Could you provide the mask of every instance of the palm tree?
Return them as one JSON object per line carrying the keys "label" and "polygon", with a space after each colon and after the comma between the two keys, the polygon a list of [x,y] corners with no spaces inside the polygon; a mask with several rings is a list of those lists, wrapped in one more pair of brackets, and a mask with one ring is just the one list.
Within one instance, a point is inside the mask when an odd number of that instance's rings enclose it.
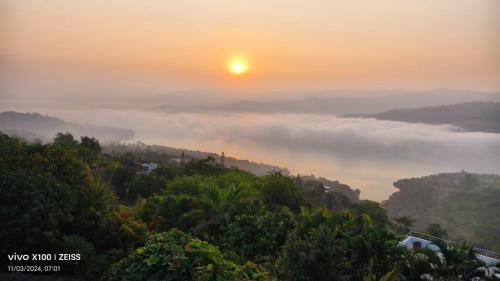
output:
{"label": "palm tree", "polygon": [[395,269],[393,269],[393,270],[385,274],[379,279],[377,279],[375,275],[371,273],[363,277],[363,281],[400,281],[400,277],[398,271]]}
{"label": "palm tree", "polygon": [[484,263],[477,259],[473,244],[468,242],[452,243],[448,243],[441,240],[436,240],[432,243],[439,248],[439,251],[434,251],[428,248],[421,249],[417,251],[417,254],[424,254],[429,262],[430,268],[429,272],[423,275],[424,278],[435,281],[440,280],[444,281],[461,280],[471,280],[474,278],[480,278],[484,276],[484,272],[479,268],[484,267]]}
{"label": "palm tree", "polygon": [[228,222],[232,215],[240,208],[244,206],[244,202],[245,200],[253,197],[246,189],[241,187],[236,187],[235,185],[231,185],[225,188],[221,188],[213,186],[208,187],[204,194],[202,196],[201,201],[204,202],[205,207],[206,211],[218,220],[222,222]]}
{"label": "palm tree", "polygon": [[243,209],[256,204],[252,201],[257,197],[244,187],[238,187],[234,185],[229,186],[224,188],[220,188],[216,186],[207,186],[200,199],[202,213],[204,214],[205,220],[199,223],[192,231],[200,235],[209,241],[215,241],[220,232],[219,229],[220,227],[228,224],[233,218],[235,214],[239,213]]}

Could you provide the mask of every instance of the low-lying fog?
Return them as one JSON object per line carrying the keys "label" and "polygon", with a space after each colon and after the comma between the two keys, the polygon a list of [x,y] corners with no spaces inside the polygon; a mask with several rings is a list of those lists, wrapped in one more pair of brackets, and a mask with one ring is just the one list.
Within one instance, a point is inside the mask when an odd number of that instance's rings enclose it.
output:
{"label": "low-lying fog", "polygon": [[53,116],[72,122],[121,127],[133,129],[136,133],[136,139],[148,144],[156,144],[219,153],[223,151],[228,155],[238,158],[278,165],[289,168],[291,173],[312,174],[338,180],[361,190],[361,197],[366,199],[381,200],[387,199],[394,190],[392,182],[400,178],[422,176],[435,173],[465,170],[472,172],[495,173],[500,174],[500,134],[461,132],[453,126],[437,126],[384,121],[301,114],[276,114],[176,113],[172,114],[144,111],[99,109],[89,110],[38,108],[2,104],[1,110],[15,110],[21,112],[30,112],[34,111]]}

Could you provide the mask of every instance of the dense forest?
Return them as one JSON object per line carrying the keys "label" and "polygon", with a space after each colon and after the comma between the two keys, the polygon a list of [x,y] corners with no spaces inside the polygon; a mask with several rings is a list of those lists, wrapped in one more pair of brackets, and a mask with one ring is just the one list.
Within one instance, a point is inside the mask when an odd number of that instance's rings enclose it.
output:
{"label": "dense forest", "polygon": [[500,201],[500,176],[484,174],[462,173],[447,173],[418,178],[399,180],[393,185],[400,190],[392,195],[384,204],[392,216],[411,216],[415,221],[414,228],[423,229],[433,224],[439,224],[446,230],[450,239],[455,240],[467,239],[476,242],[479,246],[496,251],[500,251]]}
{"label": "dense forest", "polygon": [[[62,267],[64,275],[81,280],[373,280],[470,280],[475,277],[486,279],[481,262],[476,259],[470,243],[437,244],[443,250],[440,256],[427,249],[407,250],[397,244],[409,227],[408,218],[390,219],[385,209],[377,202],[351,199],[341,193],[328,191],[318,178],[294,177],[275,172],[260,176],[235,168],[227,168],[212,157],[175,164],[150,154],[118,153],[104,153],[98,140],[88,137],[75,138],[69,134],[58,134],[50,144],[29,143],[0,133],[0,222],[0,253],[3,271],[8,263],[5,257],[11,253],[54,252],[79,253],[82,257],[79,262],[66,262]],[[145,157],[156,157],[154,169],[146,169],[144,165],[153,160]]]}

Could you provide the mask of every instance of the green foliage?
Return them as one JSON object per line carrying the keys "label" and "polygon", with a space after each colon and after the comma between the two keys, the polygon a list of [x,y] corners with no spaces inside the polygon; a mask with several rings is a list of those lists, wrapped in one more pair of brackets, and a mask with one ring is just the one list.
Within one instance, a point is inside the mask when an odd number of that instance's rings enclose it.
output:
{"label": "green foliage", "polygon": [[398,233],[407,234],[411,229],[413,226],[415,222],[416,221],[412,218],[408,216],[401,216],[403,217],[398,217],[393,219],[395,222],[395,227]]}
{"label": "green foliage", "polygon": [[375,224],[386,225],[390,225],[391,223],[386,210],[380,203],[374,201],[366,200],[362,200],[357,204],[352,207],[353,211],[358,214],[365,214],[369,215],[372,220]]}
{"label": "green foliage", "polygon": [[288,234],[295,228],[295,216],[288,208],[284,207],[275,212],[266,211],[258,214],[247,214],[237,215],[223,230],[223,234],[221,240],[222,247],[228,251],[233,251],[246,259],[255,260],[264,256],[272,256],[280,252],[282,246],[285,242]]}
{"label": "green foliage", "polygon": [[[414,221],[407,216],[390,221],[384,208],[377,202],[349,198],[337,192],[326,191],[319,180],[294,178],[275,173],[260,177],[234,168],[226,169],[210,158],[177,167],[162,161],[158,169],[150,173],[138,173],[139,163],[145,159],[162,159],[162,155],[149,151],[137,154],[103,155],[97,139],[83,137],[78,141],[68,134],[58,134],[51,144],[31,144],[0,134],[0,219],[3,223],[0,233],[0,256],[15,252],[69,252],[82,254],[82,262],[64,266],[65,273],[82,279],[125,280],[284,280],[421,280],[421,276],[430,276],[437,280],[455,280],[480,276],[479,266],[470,244],[447,245],[435,243],[442,249],[443,259],[427,248],[412,252],[397,246],[399,237],[395,234],[408,230]],[[495,200],[485,196],[500,190],[472,176],[456,181],[458,187],[445,194],[458,202],[464,198],[482,199],[483,204],[494,204]],[[438,225],[431,225],[428,233],[443,237],[446,232]],[[465,187],[482,188],[480,195],[471,194]],[[423,186],[432,194],[438,194],[431,183]],[[416,202],[412,207],[432,206],[431,202]],[[331,181],[339,191],[347,187]],[[450,203],[451,211],[459,206]]]}
{"label": "green foliage", "polygon": [[134,252],[113,266],[110,280],[127,280],[131,281],[136,280],[207,280],[269,280],[268,274],[260,269],[255,265],[250,263],[243,265],[239,265],[225,258],[216,247],[206,242],[196,239],[178,230],[174,229],[165,233],[150,236],[144,247],[137,248]]}
{"label": "green foliage", "polygon": [[81,139],[81,146],[82,146],[91,150],[95,153],[97,154],[101,152],[102,149],[98,140],[92,137],[82,136]]}
{"label": "green foliage", "polygon": [[143,174],[136,177],[127,184],[126,184],[128,191],[127,196],[129,200],[134,201],[139,197],[146,198],[154,194],[159,193],[164,189],[167,182],[167,180],[163,177],[153,173],[149,174]]}
{"label": "green foliage", "polygon": [[[0,193],[0,220],[3,224],[0,230],[0,255],[4,257],[10,253],[18,252],[30,253],[35,252],[40,253],[65,252],[72,245],[79,245],[74,248],[75,252],[84,255],[85,261],[76,268],[66,267],[67,272],[78,272],[85,277],[102,272],[109,260],[118,259],[125,248],[135,245],[124,238],[110,212],[114,207],[114,195],[93,180],[88,163],[81,158],[79,153],[81,146],[70,134],[56,136],[54,145],[27,144],[0,134]],[[101,259],[95,252],[108,252],[107,258]]]}
{"label": "green foliage", "polygon": [[399,281],[400,279],[400,277],[398,271],[395,269],[393,269],[393,270],[387,273],[380,278],[378,280],[374,274],[367,274],[367,275],[363,277],[363,281]]}
{"label": "green foliage", "polygon": [[81,136],[80,146],[79,148],[82,159],[89,163],[92,163],[96,161],[102,149],[98,140],[92,137],[83,136],[82,138]]}
{"label": "green foliage", "polygon": [[179,173],[177,167],[169,166],[162,164],[160,164],[158,168],[153,172],[153,174],[163,178],[166,180],[173,180]]}
{"label": "green foliage", "polygon": [[441,238],[447,238],[447,232],[442,228],[440,224],[430,224],[425,231],[427,233],[430,235]]}
{"label": "green foliage", "polygon": [[59,146],[67,148],[77,148],[78,144],[78,141],[75,139],[74,138],[72,134],[68,133],[58,133],[54,139],[53,141],[53,145],[55,146]]}
{"label": "green foliage", "polygon": [[210,241],[217,241],[220,234],[220,228],[228,224],[238,214],[253,213],[263,207],[258,197],[259,192],[243,179],[249,177],[243,172],[230,171],[228,175],[224,174],[213,177],[199,176],[179,176],[167,184],[163,192],[147,200],[142,215],[143,219],[148,222],[158,230],[166,230],[172,227],[178,228],[184,231],[188,231],[203,239]]}
{"label": "green foliage", "polygon": [[77,195],[71,190],[69,185],[61,182],[49,175],[34,175],[30,176],[27,172],[17,168],[13,170],[4,167],[2,162],[2,167],[0,175],[0,183],[2,196],[0,198],[0,219],[3,223],[0,233],[0,250],[3,257],[7,252],[26,251],[33,248],[42,249],[49,249],[57,245],[61,235],[61,231],[71,225],[75,220],[73,212],[76,207]]}
{"label": "green foliage", "polygon": [[436,279],[443,278],[450,278],[470,280],[476,277],[482,277],[483,273],[479,271],[479,267],[484,266],[484,264],[477,259],[473,249],[474,245],[468,242],[462,242],[454,244],[447,244],[439,240],[438,240],[433,243],[438,246],[442,255],[439,260],[433,259],[437,262],[437,266],[432,273]]}
{"label": "green foliage", "polygon": [[111,178],[111,182],[113,189],[120,198],[125,199],[129,197],[129,192],[127,183],[131,182],[133,179],[135,174],[135,170],[133,168],[120,165],[115,165],[110,172],[112,174]]}
{"label": "green foliage", "polygon": [[338,233],[334,230],[325,225],[309,230],[302,238],[296,233],[292,235],[285,245],[283,253],[279,261],[281,276],[284,280],[330,280],[334,275],[337,280],[349,280],[348,274],[351,270],[351,264],[344,258],[347,254],[347,246],[345,242],[337,238]]}
{"label": "green foliage", "polygon": [[190,175],[196,175],[194,174],[203,175],[213,175],[220,174],[224,172],[224,168],[220,165],[216,163],[215,158],[214,158],[210,156],[205,159],[197,161],[191,161],[185,165],[183,167],[183,174]]}
{"label": "green foliage", "polygon": [[114,213],[116,220],[120,226],[120,229],[123,233],[129,240],[133,239],[142,242],[149,233],[149,229],[147,225],[143,221],[139,219],[137,213],[141,211],[144,204],[143,199],[139,199],[137,203],[135,208],[131,208],[124,206],[120,206],[114,209]]}
{"label": "green foliage", "polygon": [[360,280],[367,272],[371,272],[377,276],[384,274],[392,269],[396,265],[402,250],[397,247],[397,239],[391,231],[373,224],[367,215],[356,216],[348,212],[338,213],[332,213],[324,208],[312,213],[302,210],[301,223],[288,239],[279,260],[279,266],[282,277],[286,280],[330,280],[333,275],[338,280]]}
{"label": "green foliage", "polygon": [[[359,191],[353,191],[349,186],[341,184],[336,181],[330,181],[323,178],[316,179],[314,176],[303,177],[297,176],[295,179],[295,183],[302,197],[308,201],[315,208],[323,207],[324,206],[333,211],[339,211],[352,208],[353,204],[358,201]],[[324,187],[327,185],[328,189]]]}
{"label": "green foliage", "polygon": [[437,252],[429,248],[414,249],[414,252],[407,252],[400,258],[406,262],[400,264],[399,268],[401,276],[404,276],[404,280],[422,280],[424,276],[426,280],[448,280],[452,281],[465,280],[490,280],[485,277],[485,272],[480,268],[484,268],[484,264],[476,258],[472,244],[467,242],[453,243],[447,243],[440,240],[436,240],[432,242],[441,250]]}
{"label": "green foliage", "polygon": [[285,206],[296,212],[298,212],[301,206],[304,202],[299,193],[293,181],[289,177],[285,176],[278,172],[274,172],[262,178],[262,186],[261,190],[263,198],[265,203],[271,206],[276,205],[281,206]]}

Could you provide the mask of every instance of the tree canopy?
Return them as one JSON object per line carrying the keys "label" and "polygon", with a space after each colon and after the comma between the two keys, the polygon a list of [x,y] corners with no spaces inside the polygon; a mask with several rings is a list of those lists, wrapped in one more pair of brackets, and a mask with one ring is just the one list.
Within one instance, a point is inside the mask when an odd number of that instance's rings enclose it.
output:
{"label": "tree canopy", "polygon": [[[426,276],[434,276],[438,280],[453,280],[464,276],[485,278],[469,244],[440,245],[445,260],[436,260],[436,254],[425,250],[412,252],[398,246],[402,226],[410,227],[412,219],[404,217],[394,221],[390,220],[384,207],[375,201],[351,200],[342,194],[325,190],[322,184],[311,179],[306,182],[278,173],[259,176],[238,169],[223,167],[213,159],[195,160],[181,165],[162,160],[161,156],[150,153],[159,166],[155,171],[143,172],[133,153],[118,155],[103,154],[98,140],[88,137],[76,139],[69,134],[58,134],[52,143],[42,144],[27,143],[0,133],[0,219],[3,223],[0,233],[0,256],[16,252],[47,252],[70,251],[83,254],[82,262],[65,264],[63,273],[76,279],[119,280],[420,280]],[[428,232],[435,234],[443,230],[434,225]]]}

